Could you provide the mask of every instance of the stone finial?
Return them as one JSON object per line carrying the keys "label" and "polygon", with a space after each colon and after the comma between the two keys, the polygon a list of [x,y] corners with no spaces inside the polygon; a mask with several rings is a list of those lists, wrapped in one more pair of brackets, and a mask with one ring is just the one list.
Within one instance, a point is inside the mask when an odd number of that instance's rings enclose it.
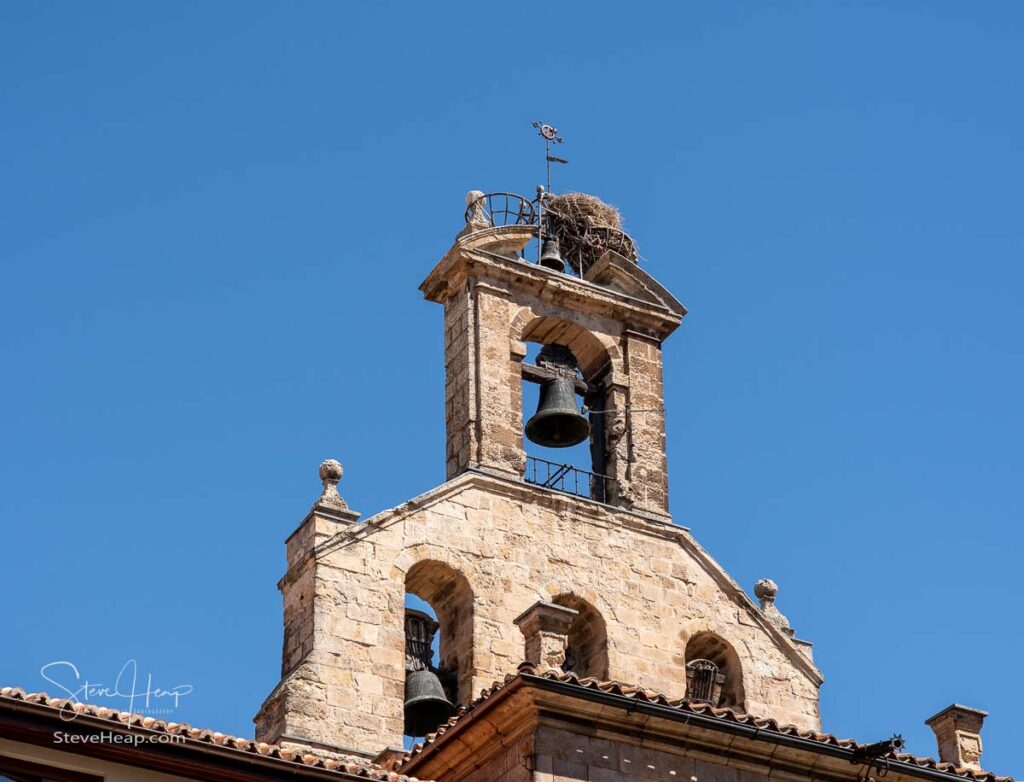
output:
{"label": "stone finial", "polygon": [[348,510],[347,504],[338,493],[337,486],[343,475],[342,465],[337,460],[329,459],[322,462],[319,468],[319,476],[323,485],[323,490],[314,507],[320,506],[331,509],[342,510]]}
{"label": "stone finial", "polygon": [[466,198],[467,213],[466,222],[476,228],[490,227],[490,222],[486,215],[483,191],[476,190],[472,190],[467,193]]}
{"label": "stone finial", "polygon": [[980,770],[980,757],[982,753],[981,730],[987,712],[954,703],[925,721],[935,734],[937,739],[939,758],[941,762],[951,763],[957,767]]}
{"label": "stone finial", "polygon": [[755,594],[761,602],[763,609],[766,602],[773,602],[778,592],[778,586],[772,579],[764,578],[756,582],[754,589]]}
{"label": "stone finial", "polygon": [[770,623],[788,636],[793,637],[795,633],[788,620],[775,605],[775,599],[778,593],[778,586],[772,579],[764,578],[757,581],[754,587],[755,596],[759,599],[761,610]]}
{"label": "stone finial", "polygon": [[569,628],[579,613],[577,610],[544,601],[538,601],[516,618],[514,622],[520,629],[525,639],[525,660],[540,670],[552,669],[561,671],[565,662]]}

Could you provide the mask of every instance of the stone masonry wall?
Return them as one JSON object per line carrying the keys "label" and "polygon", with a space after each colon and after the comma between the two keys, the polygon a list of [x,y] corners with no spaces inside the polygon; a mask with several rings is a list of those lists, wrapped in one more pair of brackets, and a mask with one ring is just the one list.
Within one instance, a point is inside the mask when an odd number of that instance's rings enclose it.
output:
{"label": "stone masonry wall", "polygon": [[535,777],[531,770],[533,766],[533,737],[528,735],[523,737],[506,747],[481,765],[467,776],[461,778],[459,782],[532,782]]}
{"label": "stone masonry wall", "polygon": [[538,731],[536,738],[534,782],[644,782],[671,780],[687,781],[694,777],[700,782],[768,782],[769,775],[740,769],[720,763],[707,762],[647,746],[641,746],[611,739],[547,727]]}
{"label": "stone masonry wall", "polygon": [[[573,593],[594,607],[606,624],[609,676],[681,698],[685,693],[685,649],[689,637],[711,631],[734,647],[741,663],[747,711],[811,729],[819,728],[817,672],[789,640],[776,630],[683,529],[516,481],[468,473],[419,498],[346,530],[308,556],[316,561],[312,614],[299,613],[311,627],[288,625],[287,632],[312,637],[312,650],[278,687],[257,718],[257,737],[270,742],[286,736],[373,753],[401,743],[404,682],[403,617],[408,572],[435,573],[442,595],[445,573],[457,572],[472,592],[471,608],[464,604],[457,625],[468,637],[448,648],[473,650],[469,662],[460,659],[460,700],[465,701],[518,666],[524,656],[524,640],[513,619],[537,601]],[[292,589],[307,589],[305,580],[284,578],[286,606]],[[434,606],[443,627],[447,622],[443,601]],[[298,555],[291,564],[300,571],[309,565]],[[308,648],[286,638],[286,648]]]}

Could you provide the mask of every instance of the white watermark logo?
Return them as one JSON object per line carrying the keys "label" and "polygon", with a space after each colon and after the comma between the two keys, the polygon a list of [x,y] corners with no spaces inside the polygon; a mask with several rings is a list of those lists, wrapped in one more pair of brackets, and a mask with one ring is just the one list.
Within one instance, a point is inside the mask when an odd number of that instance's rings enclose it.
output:
{"label": "white watermark logo", "polygon": [[[72,704],[85,703],[98,699],[119,699],[124,706],[119,710],[151,715],[172,713],[179,705],[181,698],[194,692],[192,684],[180,684],[170,687],[155,686],[152,673],[145,673],[140,682],[137,660],[129,659],[121,668],[112,684],[108,685],[101,682],[93,682],[83,678],[77,666],[69,661],[55,661],[42,666],[40,673],[46,680],[58,688]],[[69,721],[78,716],[72,709],[63,709],[62,718]]]}
{"label": "white watermark logo", "polygon": [[54,731],[53,736],[54,745],[67,744],[121,744],[135,746],[146,744],[175,744],[184,743],[186,739],[183,735],[166,734],[146,735],[137,733],[133,734],[114,733],[108,731],[92,734],[83,734]]}

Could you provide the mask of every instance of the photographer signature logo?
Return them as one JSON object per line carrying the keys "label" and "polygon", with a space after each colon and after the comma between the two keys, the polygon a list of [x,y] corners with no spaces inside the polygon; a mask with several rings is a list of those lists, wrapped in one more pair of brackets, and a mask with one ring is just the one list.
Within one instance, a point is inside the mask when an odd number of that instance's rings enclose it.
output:
{"label": "photographer signature logo", "polygon": [[[60,690],[60,697],[67,698],[71,704],[88,703],[99,699],[120,701],[119,710],[151,715],[172,713],[179,705],[181,699],[193,692],[192,684],[181,684],[168,688],[155,686],[152,673],[145,673],[141,682],[136,659],[129,659],[121,668],[112,684],[91,681],[83,678],[77,666],[69,661],[56,661],[48,663],[40,669],[41,676]],[[62,712],[62,720],[71,721],[77,714],[72,708],[64,708]]]}

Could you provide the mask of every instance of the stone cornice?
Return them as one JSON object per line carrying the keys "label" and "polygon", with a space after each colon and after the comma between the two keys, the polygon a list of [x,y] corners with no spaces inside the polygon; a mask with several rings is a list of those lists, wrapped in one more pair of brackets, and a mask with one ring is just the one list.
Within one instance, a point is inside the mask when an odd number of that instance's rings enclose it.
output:
{"label": "stone cornice", "polygon": [[487,250],[488,246],[504,239],[516,238],[523,234],[527,242],[534,235],[532,227],[510,226],[483,230],[460,238],[419,286],[427,300],[442,303],[449,297],[449,287],[460,287],[467,278],[485,278],[526,292],[538,298],[554,300],[577,311],[615,320],[648,331],[662,341],[679,326],[686,310],[673,299],[669,304],[646,300],[576,277],[556,272],[536,264],[530,263]]}

